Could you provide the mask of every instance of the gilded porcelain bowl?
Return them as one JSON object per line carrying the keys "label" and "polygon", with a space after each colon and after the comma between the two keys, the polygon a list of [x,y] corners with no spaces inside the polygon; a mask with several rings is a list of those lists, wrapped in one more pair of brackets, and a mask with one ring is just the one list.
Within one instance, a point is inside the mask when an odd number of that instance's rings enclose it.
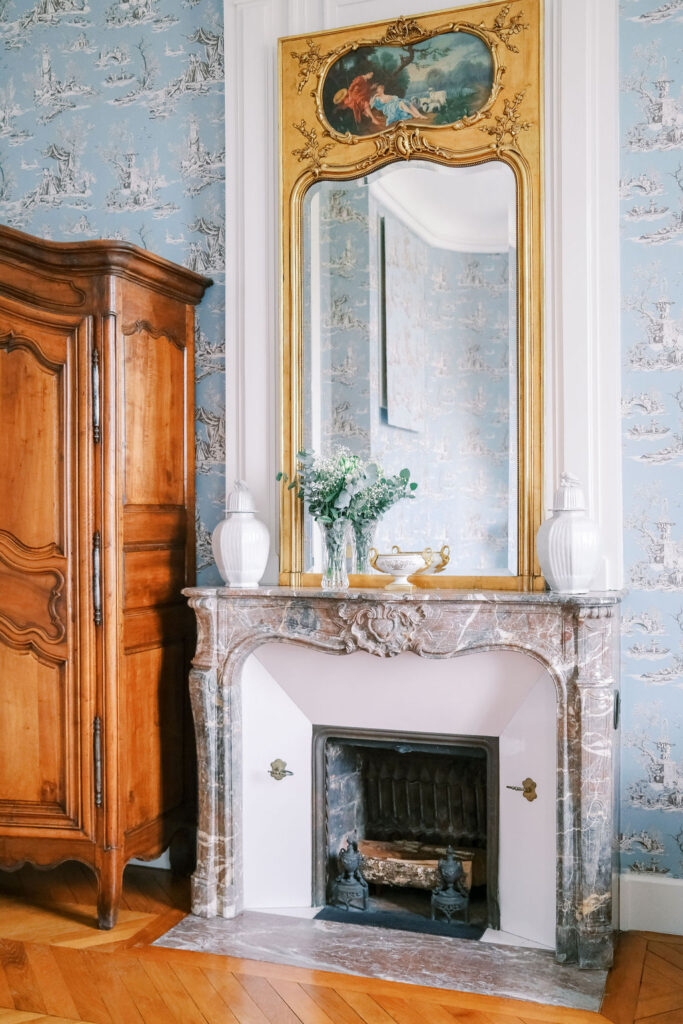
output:
{"label": "gilded porcelain bowl", "polygon": [[431,565],[433,555],[430,549],[420,552],[402,552],[395,544],[390,554],[380,554],[373,548],[370,552],[370,563],[372,567],[379,571],[395,577],[386,585],[385,589],[402,591],[414,589],[414,585],[409,582],[408,577],[414,574],[420,569],[425,570]]}

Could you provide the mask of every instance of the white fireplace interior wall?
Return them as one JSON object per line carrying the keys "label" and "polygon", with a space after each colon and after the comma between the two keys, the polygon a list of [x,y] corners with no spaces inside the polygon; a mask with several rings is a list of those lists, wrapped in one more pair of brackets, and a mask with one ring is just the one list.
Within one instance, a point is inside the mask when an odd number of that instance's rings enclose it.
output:
{"label": "white fireplace interior wall", "polygon": [[[271,643],[247,659],[242,673],[243,827],[244,908],[306,907],[311,905],[312,825],[312,725],[428,733],[499,736],[500,746],[500,813],[499,888],[502,930],[554,948],[555,942],[556,792],[556,702],[553,680],[531,657],[511,652],[484,652],[442,661],[420,659],[409,653],[385,660],[360,652],[342,657]],[[538,799],[531,804],[507,785],[519,785],[528,775],[538,783]],[[267,774],[273,759],[282,758],[293,775],[278,783]]]}

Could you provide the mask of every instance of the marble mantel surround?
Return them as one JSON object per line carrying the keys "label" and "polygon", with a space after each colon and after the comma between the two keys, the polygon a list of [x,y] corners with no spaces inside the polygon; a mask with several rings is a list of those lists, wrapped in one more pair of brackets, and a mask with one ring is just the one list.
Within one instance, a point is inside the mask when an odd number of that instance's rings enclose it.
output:
{"label": "marble mantel surround", "polygon": [[192,881],[192,912],[200,917],[234,917],[242,911],[241,669],[247,657],[264,643],[283,642],[339,655],[360,651],[387,658],[409,651],[423,658],[452,658],[460,654],[503,649],[525,653],[539,662],[554,680],[557,703],[557,961],[589,968],[607,968],[612,962],[613,778],[618,735],[615,729],[615,706],[619,664],[619,591],[570,596],[550,593],[478,592],[427,590],[399,593],[370,589],[327,592],[306,588],[265,587],[260,589],[192,588],[185,591],[198,620],[198,640],[190,680],[199,769],[199,816],[197,866]]}

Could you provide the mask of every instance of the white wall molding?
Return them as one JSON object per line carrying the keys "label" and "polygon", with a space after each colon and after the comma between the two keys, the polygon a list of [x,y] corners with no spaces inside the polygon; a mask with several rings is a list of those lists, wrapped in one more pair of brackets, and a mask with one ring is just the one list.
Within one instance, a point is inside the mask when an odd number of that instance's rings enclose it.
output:
{"label": "white wall molding", "polygon": [[596,587],[619,588],[623,579],[622,539],[619,298],[618,141],[618,0],[552,0],[546,3],[546,91],[545,346],[545,423],[544,504],[549,509],[560,472],[566,469],[579,477],[585,487],[590,513],[601,525],[604,557]]}
{"label": "white wall molding", "polygon": [[627,873],[620,876],[620,927],[622,931],[636,930],[655,931],[666,934],[683,935],[683,879],[674,879],[661,876]]}
{"label": "white wall molding", "polygon": [[[544,501],[548,508],[557,477],[565,467],[580,477],[586,488],[590,512],[602,527],[605,557],[597,586],[615,588],[622,584],[618,201],[618,61],[617,0],[546,0],[545,417]],[[394,0],[225,0],[227,176],[226,418],[228,482],[243,475],[274,538],[265,581],[277,581],[278,497],[275,475],[278,469],[278,220],[276,42],[279,36],[393,17],[398,12]],[[406,12],[416,14],[434,9],[434,0],[411,0]]]}

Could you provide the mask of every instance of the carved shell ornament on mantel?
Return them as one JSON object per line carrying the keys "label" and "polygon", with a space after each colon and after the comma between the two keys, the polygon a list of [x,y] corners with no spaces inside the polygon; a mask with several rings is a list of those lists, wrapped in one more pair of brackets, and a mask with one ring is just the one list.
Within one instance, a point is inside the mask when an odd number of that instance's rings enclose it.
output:
{"label": "carved shell ornament on mantel", "polygon": [[[512,96],[502,96],[503,80],[507,67],[499,60],[498,51],[501,46],[511,54],[518,55],[521,49],[511,40],[529,29],[521,10],[510,16],[512,4],[500,9],[490,26],[484,22],[453,21],[429,30],[414,18],[400,17],[377,39],[356,40],[321,53],[320,43],[312,38],[306,40],[307,50],[291,51],[290,58],[298,63],[297,93],[302,94],[312,79],[314,84],[309,94],[314,101],[317,126],[311,126],[304,117],[292,125],[303,137],[305,144],[292,150],[292,154],[317,178],[323,172],[333,172],[340,169],[333,163],[325,163],[325,158],[335,147],[335,141],[349,146],[372,140],[376,151],[356,164],[353,170],[360,172],[375,164],[378,159],[408,159],[415,156],[428,155],[446,160],[457,158],[457,153],[447,147],[436,145],[428,139],[423,128],[409,119],[397,121],[369,135],[338,131],[331,125],[325,112],[323,89],[327,75],[336,63],[349,53],[365,48],[397,46],[412,49],[417,44],[448,33],[468,34],[480,39],[489,50],[494,65],[489,97],[479,109],[448,124],[432,124],[427,126],[429,133],[445,128],[458,131],[492,117],[494,122],[481,125],[479,129],[493,140],[482,148],[497,151],[514,148],[517,136],[532,126],[520,113],[526,90],[519,90]],[[502,110],[498,110],[498,97],[503,99]]]}
{"label": "carved shell ornament on mantel", "polygon": [[361,650],[383,657],[393,657],[405,651],[416,650],[415,634],[419,625],[425,618],[425,610],[422,605],[408,606],[382,605],[364,606],[359,608],[356,604],[349,602],[340,605],[338,611],[341,618],[347,625],[345,630],[339,635],[347,651]]}

